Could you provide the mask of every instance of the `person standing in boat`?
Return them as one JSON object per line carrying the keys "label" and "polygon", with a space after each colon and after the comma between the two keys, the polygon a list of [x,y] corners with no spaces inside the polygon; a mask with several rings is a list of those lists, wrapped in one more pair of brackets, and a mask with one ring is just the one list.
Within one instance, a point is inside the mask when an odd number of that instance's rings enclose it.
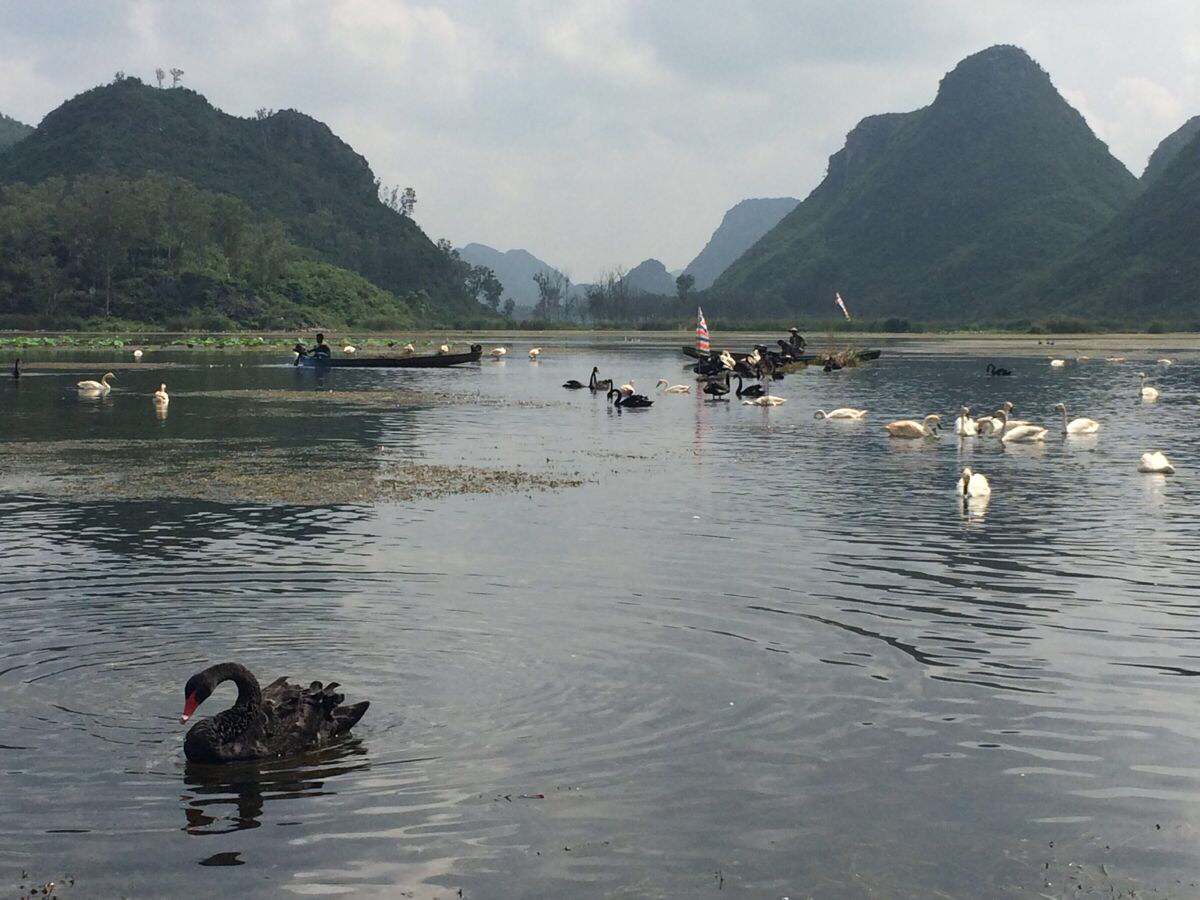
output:
{"label": "person standing in boat", "polygon": [[789,344],[793,352],[794,357],[802,354],[806,345],[806,341],[796,328],[792,327],[790,330]]}

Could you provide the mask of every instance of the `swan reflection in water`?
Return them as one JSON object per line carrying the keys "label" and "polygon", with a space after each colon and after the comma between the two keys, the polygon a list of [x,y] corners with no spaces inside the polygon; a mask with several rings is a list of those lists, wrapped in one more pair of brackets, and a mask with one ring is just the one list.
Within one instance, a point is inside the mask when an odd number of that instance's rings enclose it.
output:
{"label": "swan reflection in water", "polygon": [[367,752],[360,739],[350,738],[315,752],[280,759],[245,763],[213,765],[186,763],[184,773],[185,792],[182,797],[186,821],[183,830],[192,835],[222,834],[259,827],[266,803],[271,800],[316,797],[335,794],[331,780],[350,773],[368,769]]}

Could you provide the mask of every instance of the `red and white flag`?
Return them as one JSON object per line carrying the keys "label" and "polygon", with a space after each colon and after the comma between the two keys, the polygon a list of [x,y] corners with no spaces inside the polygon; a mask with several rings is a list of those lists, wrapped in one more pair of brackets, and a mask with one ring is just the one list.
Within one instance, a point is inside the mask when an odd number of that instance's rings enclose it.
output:
{"label": "red and white flag", "polygon": [[698,308],[698,323],[696,329],[696,350],[704,353],[708,353],[710,349],[710,345],[708,328],[701,308]]}
{"label": "red and white flag", "polygon": [[838,292],[835,292],[835,303],[841,310],[846,320],[850,320],[851,317],[842,298]]}

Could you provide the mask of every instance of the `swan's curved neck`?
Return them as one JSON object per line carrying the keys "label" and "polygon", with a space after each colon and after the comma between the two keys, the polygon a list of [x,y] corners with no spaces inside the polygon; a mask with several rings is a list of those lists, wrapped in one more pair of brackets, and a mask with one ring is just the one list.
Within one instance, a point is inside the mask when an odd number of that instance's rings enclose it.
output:
{"label": "swan's curved neck", "polygon": [[262,698],[261,689],[254,675],[243,666],[237,663],[225,663],[212,667],[211,671],[214,677],[213,688],[227,680],[233,681],[238,689],[238,696],[235,702],[235,707],[255,706],[260,705]]}

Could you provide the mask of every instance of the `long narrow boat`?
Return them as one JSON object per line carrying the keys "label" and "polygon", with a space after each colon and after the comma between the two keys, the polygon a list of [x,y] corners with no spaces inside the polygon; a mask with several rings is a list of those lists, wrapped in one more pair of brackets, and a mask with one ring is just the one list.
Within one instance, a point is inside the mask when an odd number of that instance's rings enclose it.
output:
{"label": "long narrow boat", "polygon": [[[705,359],[715,355],[719,355],[719,351],[711,351],[707,353],[703,353],[690,346],[685,345],[681,347],[683,354],[694,359]],[[856,358],[860,361],[866,361],[878,359],[881,353],[880,349],[865,349],[856,352]],[[809,353],[794,357],[794,362],[810,363],[819,362],[823,360],[825,354]],[[733,352],[731,354],[735,361],[739,362],[747,357],[748,353]]]}
{"label": "long narrow boat", "polygon": [[315,368],[415,368],[448,367],[480,360],[482,353],[482,344],[471,344],[469,352],[416,355],[400,357],[331,357],[325,358],[296,355],[294,365]]}

